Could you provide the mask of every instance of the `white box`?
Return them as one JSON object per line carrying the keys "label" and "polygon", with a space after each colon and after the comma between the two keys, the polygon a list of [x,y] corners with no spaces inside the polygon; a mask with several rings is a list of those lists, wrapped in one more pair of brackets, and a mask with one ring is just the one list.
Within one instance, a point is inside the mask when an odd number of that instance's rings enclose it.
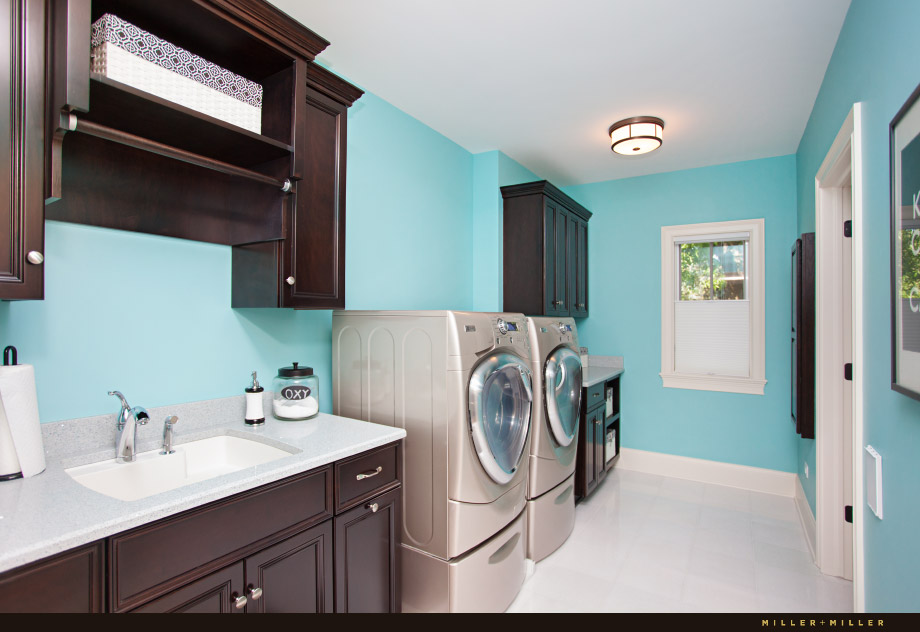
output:
{"label": "white box", "polygon": [[261,85],[236,74],[155,36],[111,14],[105,14],[93,24],[92,47],[92,71],[159,97],[257,133],[261,133],[261,112],[263,89]]}

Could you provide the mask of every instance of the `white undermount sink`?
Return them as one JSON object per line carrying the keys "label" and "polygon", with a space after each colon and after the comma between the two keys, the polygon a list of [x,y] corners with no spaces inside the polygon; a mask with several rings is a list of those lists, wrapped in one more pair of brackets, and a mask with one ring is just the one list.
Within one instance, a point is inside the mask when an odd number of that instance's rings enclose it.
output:
{"label": "white undermount sink", "polygon": [[121,500],[132,501],[201,481],[286,457],[300,451],[294,448],[286,450],[271,446],[261,442],[235,436],[223,435],[177,445],[173,454],[161,455],[159,449],[138,454],[132,463],[117,463],[114,459],[70,468],[65,470],[74,480],[86,487],[102,494]]}

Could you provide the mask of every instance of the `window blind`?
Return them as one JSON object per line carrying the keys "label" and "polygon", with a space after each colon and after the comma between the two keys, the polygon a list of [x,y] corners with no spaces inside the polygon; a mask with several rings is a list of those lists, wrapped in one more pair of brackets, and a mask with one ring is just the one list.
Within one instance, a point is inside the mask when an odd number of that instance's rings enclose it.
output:
{"label": "window blind", "polygon": [[674,370],[679,373],[709,374],[714,375],[750,377],[750,302],[746,300],[720,301],[675,301],[675,363]]}

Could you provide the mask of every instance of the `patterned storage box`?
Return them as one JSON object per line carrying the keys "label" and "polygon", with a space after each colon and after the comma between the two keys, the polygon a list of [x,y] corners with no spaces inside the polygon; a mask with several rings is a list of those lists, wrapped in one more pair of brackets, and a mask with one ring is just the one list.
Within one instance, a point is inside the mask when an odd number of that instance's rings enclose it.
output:
{"label": "patterned storage box", "polygon": [[257,133],[261,133],[262,86],[153,35],[111,14],[105,14],[92,25],[92,70],[107,77],[176,103]]}

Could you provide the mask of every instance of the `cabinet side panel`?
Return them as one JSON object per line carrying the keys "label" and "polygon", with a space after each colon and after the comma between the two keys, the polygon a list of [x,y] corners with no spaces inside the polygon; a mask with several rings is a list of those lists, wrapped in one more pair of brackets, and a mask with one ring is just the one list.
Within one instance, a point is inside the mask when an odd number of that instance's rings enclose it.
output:
{"label": "cabinet side panel", "polygon": [[504,200],[503,236],[503,310],[507,312],[519,312],[529,315],[543,315],[543,300],[544,296],[543,279],[545,273],[544,262],[543,207],[542,196],[532,196],[508,198]]}

